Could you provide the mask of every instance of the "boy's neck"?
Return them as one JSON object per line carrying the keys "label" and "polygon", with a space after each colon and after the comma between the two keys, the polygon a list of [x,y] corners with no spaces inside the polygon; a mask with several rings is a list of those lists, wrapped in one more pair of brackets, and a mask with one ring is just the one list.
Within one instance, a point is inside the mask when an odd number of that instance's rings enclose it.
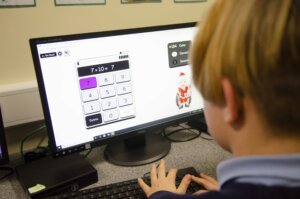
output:
{"label": "boy's neck", "polygon": [[272,136],[268,133],[249,132],[241,139],[237,139],[235,144],[232,146],[231,150],[234,156],[238,156],[259,155],[273,155],[278,154],[276,155],[285,154],[291,154],[300,153],[300,137],[284,135],[280,136]]}
{"label": "boy's neck", "polygon": [[244,106],[246,110],[240,128],[232,129],[230,147],[231,151],[234,156],[255,155],[266,155],[285,154],[300,153],[300,132],[291,134],[290,132],[274,132],[278,129],[273,129],[267,125],[257,110],[250,98],[246,98],[244,102]]}

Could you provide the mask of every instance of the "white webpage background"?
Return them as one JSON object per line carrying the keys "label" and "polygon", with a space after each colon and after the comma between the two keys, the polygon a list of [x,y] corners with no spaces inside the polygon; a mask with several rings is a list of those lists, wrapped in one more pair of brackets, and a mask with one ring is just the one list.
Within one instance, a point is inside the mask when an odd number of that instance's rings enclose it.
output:
{"label": "white webpage background", "polygon": [[[94,39],[88,39],[79,41],[55,43],[38,46],[39,54],[69,50],[70,56],[59,56],[40,59],[44,81],[53,128],[54,133],[57,146],[64,148],[92,141],[94,137],[103,134],[112,132],[176,115],[203,108],[203,104],[202,99],[199,93],[195,88],[191,80],[191,70],[190,65],[174,68],[169,68],[168,57],[168,51],[167,44],[174,42],[192,40],[195,34],[196,28],[181,29],[138,34],[134,34]],[[85,121],[83,116],[81,99],[76,64],[77,60],[100,57],[118,54],[120,52],[128,52],[130,63],[131,79],[136,111],[135,118],[130,119],[101,126],[90,129],[86,129]],[[188,82],[192,83],[192,101],[188,108],[179,109],[176,104],[176,95],[179,84],[179,76],[180,72],[184,72]]]}

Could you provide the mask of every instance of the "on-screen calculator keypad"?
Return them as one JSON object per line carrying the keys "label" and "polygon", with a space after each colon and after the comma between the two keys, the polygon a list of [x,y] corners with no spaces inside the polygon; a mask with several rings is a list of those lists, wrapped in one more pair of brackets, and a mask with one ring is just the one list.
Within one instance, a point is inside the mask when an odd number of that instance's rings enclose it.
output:
{"label": "on-screen calculator keypad", "polygon": [[118,61],[99,64],[81,67],[78,68],[79,83],[83,113],[85,121],[86,127],[89,128],[113,122],[117,122],[129,118],[135,117],[135,113],[134,98],[132,84],[132,79],[129,66],[129,60],[121,60],[123,61]]}

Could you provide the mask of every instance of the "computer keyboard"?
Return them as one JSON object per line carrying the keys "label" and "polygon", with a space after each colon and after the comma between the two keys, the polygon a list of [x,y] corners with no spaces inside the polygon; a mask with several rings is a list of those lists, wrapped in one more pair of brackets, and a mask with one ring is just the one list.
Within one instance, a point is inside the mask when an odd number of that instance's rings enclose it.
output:
{"label": "computer keyboard", "polygon": [[[125,199],[146,199],[146,196],[138,184],[137,179],[133,179],[131,180],[125,181],[117,183],[86,189],[74,192],[64,193],[59,195],[55,195],[47,198],[48,199],[67,199],[71,198],[76,199],[94,199],[98,198],[103,199],[116,199],[120,198]],[[183,178],[186,174],[190,174],[196,176],[200,176],[192,166],[187,168],[181,169],[178,170],[176,180],[176,186],[178,186]],[[188,188],[187,193],[193,193],[204,188],[196,183],[192,182]],[[150,184],[150,177],[145,177],[143,178],[146,183]]]}

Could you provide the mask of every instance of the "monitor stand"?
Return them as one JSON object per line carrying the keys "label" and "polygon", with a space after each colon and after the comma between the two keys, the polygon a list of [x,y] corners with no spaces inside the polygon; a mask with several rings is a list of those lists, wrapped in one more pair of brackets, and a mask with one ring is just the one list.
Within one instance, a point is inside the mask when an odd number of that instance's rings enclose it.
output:
{"label": "monitor stand", "polygon": [[105,149],[104,153],[106,160],[114,164],[122,166],[135,166],[144,165],[149,163],[154,162],[166,156],[170,152],[171,143],[159,134],[153,133],[144,133],[139,135],[132,137],[128,139],[122,140],[108,144]]}

